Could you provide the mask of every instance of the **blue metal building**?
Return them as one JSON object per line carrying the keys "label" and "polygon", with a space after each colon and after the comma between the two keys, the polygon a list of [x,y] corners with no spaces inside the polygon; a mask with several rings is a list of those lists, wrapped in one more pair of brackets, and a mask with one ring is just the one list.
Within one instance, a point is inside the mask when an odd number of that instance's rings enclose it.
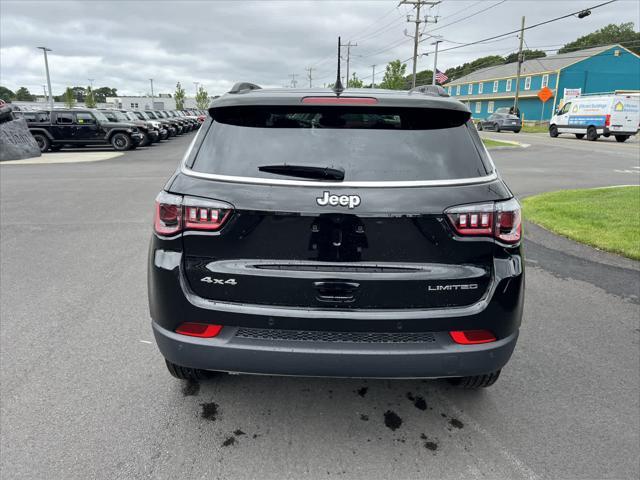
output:
{"label": "blue metal building", "polygon": [[[619,91],[640,91],[640,56],[620,45],[609,45],[523,61],[520,80],[519,108],[525,121],[549,120],[557,106],[566,98],[578,95]],[[444,85],[451,96],[467,104],[476,120],[485,118],[497,109],[503,107],[511,107],[514,103],[517,62],[485,68],[454,80]],[[546,85],[553,93],[553,97],[544,104],[536,94]]]}

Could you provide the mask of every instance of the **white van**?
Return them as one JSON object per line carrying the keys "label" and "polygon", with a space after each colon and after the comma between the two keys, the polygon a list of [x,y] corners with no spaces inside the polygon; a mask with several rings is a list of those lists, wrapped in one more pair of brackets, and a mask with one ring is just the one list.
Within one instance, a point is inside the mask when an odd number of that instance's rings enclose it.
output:
{"label": "white van", "polygon": [[637,134],[640,124],[640,97],[635,95],[621,94],[610,94],[612,95],[583,96],[570,99],[559,108],[551,119],[549,129],[550,136],[555,138],[562,133],[570,133],[581,139],[586,135],[587,139],[593,141],[597,140],[601,134],[606,138],[613,134],[618,142],[624,142],[632,135]]}

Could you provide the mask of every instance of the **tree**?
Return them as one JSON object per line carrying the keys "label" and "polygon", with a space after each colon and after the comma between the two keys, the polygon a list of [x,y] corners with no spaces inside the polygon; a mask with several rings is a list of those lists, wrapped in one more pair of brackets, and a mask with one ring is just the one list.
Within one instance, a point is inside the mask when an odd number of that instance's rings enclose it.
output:
{"label": "tree", "polygon": [[117,97],[117,89],[113,88],[105,87],[100,87],[100,88],[93,90],[94,97],[97,103],[106,103],[106,97]]}
{"label": "tree", "polygon": [[15,100],[22,101],[34,101],[35,99],[35,95],[32,95],[26,87],[20,87],[15,93]]}
{"label": "tree", "polygon": [[[433,73],[432,70],[424,70],[416,73],[416,86],[424,85],[428,85],[432,83],[432,77]],[[412,81],[412,76],[408,75],[405,79],[406,89],[410,88]]]}
{"label": "tree", "polygon": [[80,102],[84,102],[85,100],[86,93],[86,89],[83,87],[74,86],[72,89],[73,90],[76,101]]}
{"label": "tree", "polygon": [[363,88],[364,84],[362,80],[358,78],[356,73],[354,71],[352,77],[349,81],[349,88]]}
{"label": "tree", "polygon": [[[524,49],[523,52],[523,58],[525,61],[528,60],[545,57],[547,56],[545,52],[541,50],[532,50]],[[518,58],[518,52],[514,52],[505,57],[504,62],[506,64],[517,62]]]}
{"label": "tree", "polygon": [[15,99],[15,93],[6,87],[0,86],[0,99],[1,99],[7,102],[10,102]]}
{"label": "tree", "polygon": [[209,98],[208,93],[204,88],[203,86],[199,86],[195,99],[196,101],[196,105],[198,109],[204,109],[208,108],[209,104]]}
{"label": "tree", "polygon": [[635,32],[633,22],[617,24],[610,24],[585,36],[580,37],[574,41],[568,43],[561,48],[557,53],[565,53],[600,45],[606,45],[619,43],[635,53],[640,55],[640,32]]}
{"label": "tree", "polygon": [[403,64],[399,59],[391,62],[386,66],[386,68],[382,83],[381,82],[380,87],[386,89],[401,90],[406,88],[405,79],[404,79],[406,68],[406,64]]}
{"label": "tree", "polygon": [[97,102],[96,102],[94,93],[90,86],[86,88],[86,94],[84,100],[84,102],[87,108],[96,108],[97,106]]}
{"label": "tree", "polygon": [[75,93],[73,89],[71,87],[67,87],[67,88],[63,96],[63,100],[67,108],[73,108],[76,103]]}
{"label": "tree", "polygon": [[460,66],[450,68],[445,71],[445,74],[452,80],[462,77],[480,69],[502,64],[506,63],[504,57],[497,55],[492,55],[490,56],[481,57],[471,62],[467,62]]}
{"label": "tree", "polygon": [[179,81],[176,86],[175,95],[174,93],[174,98],[176,106],[176,110],[180,110],[184,109],[185,91],[182,87]]}

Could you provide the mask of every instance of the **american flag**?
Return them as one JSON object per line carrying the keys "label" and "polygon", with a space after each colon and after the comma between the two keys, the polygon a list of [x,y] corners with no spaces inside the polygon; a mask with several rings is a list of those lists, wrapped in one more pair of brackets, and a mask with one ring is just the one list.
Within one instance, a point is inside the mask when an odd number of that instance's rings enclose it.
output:
{"label": "american flag", "polygon": [[436,82],[441,84],[445,83],[448,79],[448,77],[441,71],[437,69],[436,70],[436,74],[435,76]]}

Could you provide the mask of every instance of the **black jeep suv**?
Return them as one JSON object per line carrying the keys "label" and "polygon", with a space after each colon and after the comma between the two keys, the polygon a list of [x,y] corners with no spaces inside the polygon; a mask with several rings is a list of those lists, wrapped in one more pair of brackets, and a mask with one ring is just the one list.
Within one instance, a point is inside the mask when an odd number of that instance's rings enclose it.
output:
{"label": "black jeep suv", "polygon": [[180,166],[157,197],[148,266],[150,312],[155,339],[171,373],[181,379],[201,379],[213,372],[340,377],[447,378],[464,387],[473,388],[492,385],[514,350],[521,322],[524,294],[524,272],[520,205],[499,175],[470,118],[469,109],[436,87],[406,92],[350,88],[339,95],[331,90],[266,90],[251,84],[238,84],[229,93],[213,101],[207,118],[185,155]]}
{"label": "black jeep suv", "polygon": [[137,119],[133,120],[120,110],[108,109],[100,109],[100,112],[111,122],[126,124],[136,127],[141,134],[142,138],[138,146],[143,147],[150,145],[150,144],[159,140],[159,132],[154,129],[148,122],[141,121]]}
{"label": "black jeep suv", "polygon": [[29,129],[43,153],[50,149],[56,151],[67,145],[82,147],[89,145],[112,145],[115,150],[120,151],[133,149],[142,141],[143,136],[135,126],[129,123],[113,122],[106,118],[100,111],[91,109],[55,109],[51,111],[24,112],[23,116],[27,122]]}

